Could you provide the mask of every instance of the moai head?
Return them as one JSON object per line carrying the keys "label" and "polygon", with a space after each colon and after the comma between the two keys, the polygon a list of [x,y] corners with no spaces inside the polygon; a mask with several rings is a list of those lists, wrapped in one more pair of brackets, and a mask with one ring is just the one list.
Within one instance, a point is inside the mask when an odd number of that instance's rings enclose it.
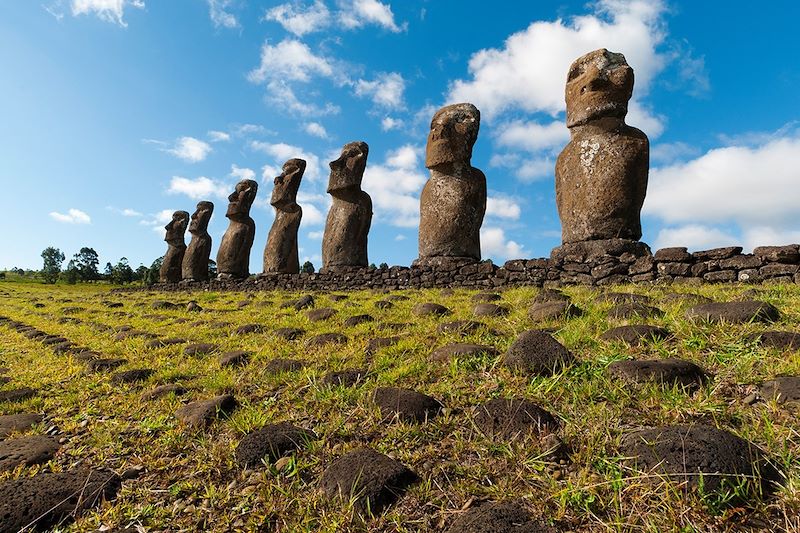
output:
{"label": "moai head", "polygon": [[190,223],[188,229],[190,233],[200,235],[206,233],[209,222],[213,212],[214,206],[212,202],[206,201],[202,201],[197,204],[196,211],[192,214]]}
{"label": "moai head", "polygon": [[246,220],[249,216],[249,212],[257,193],[258,185],[254,180],[245,179],[238,182],[233,193],[228,198],[229,202],[226,214],[227,217],[233,220],[242,221]]}
{"label": "moai head", "polygon": [[634,80],[634,73],[622,54],[610,52],[605,49],[599,49],[583,56],[574,61],[569,70],[565,93],[567,109],[567,127],[579,126],[593,120],[606,117],[624,118],[627,112],[628,102],[632,95]]}
{"label": "moai head", "polygon": [[360,189],[361,183],[366,166],[369,148],[366,142],[357,141],[346,144],[343,148],[341,155],[337,160],[331,161],[329,165],[331,170],[327,192],[329,193],[350,188],[356,189]]}
{"label": "moai head", "polygon": [[172,220],[165,226],[166,235],[164,240],[170,244],[178,246],[185,244],[184,239],[184,235],[188,225],[189,219],[189,213],[185,211],[175,211],[172,216]]}
{"label": "moai head", "polygon": [[467,103],[461,103],[444,107],[436,112],[432,120],[426,148],[426,167],[430,169],[440,165],[460,162],[469,164],[472,154],[472,148],[477,139],[480,123],[480,112],[474,105]]}
{"label": "moai head", "polygon": [[270,203],[277,209],[285,208],[296,204],[296,197],[306,166],[306,161],[302,159],[289,159],[282,167],[283,172],[274,179],[274,187]]}

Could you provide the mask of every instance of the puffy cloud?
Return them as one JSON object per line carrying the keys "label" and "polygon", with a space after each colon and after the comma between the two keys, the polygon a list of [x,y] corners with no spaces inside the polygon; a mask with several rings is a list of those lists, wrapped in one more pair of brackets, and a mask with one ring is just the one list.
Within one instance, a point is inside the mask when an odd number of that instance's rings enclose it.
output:
{"label": "puffy cloud", "polygon": [[201,140],[191,137],[185,136],[178,139],[172,148],[163,150],[187,162],[194,163],[203,161],[212,150],[211,145]]}
{"label": "puffy cloud", "polygon": [[319,240],[323,239],[324,231],[313,231],[308,233],[308,238],[314,240]]}
{"label": "puffy cloud", "polygon": [[195,179],[192,179],[179,176],[172,176],[167,192],[169,194],[182,194],[196,200],[200,200],[215,197],[227,198],[229,186],[224,183],[202,176]]}
{"label": "puffy cloud", "polygon": [[381,129],[384,131],[388,131],[401,128],[404,124],[403,120],[394,118],[389,116],[387,116],[382,119],[381,124]]}
{"label": "puffy cloud", "polygon": [[513,220],[519,219],[521,212],[521,208],[519,204],[512,199],[504,196],[490,196],[487,198],[486,213],[487,217],[503,218]]}
{"label": "puffy cloud", "polygon": [[380,107],[392,109],[398,108],[403,105],[403,95],[405,88],[405,80],[399,73],[394,72],[390,73],[380,73],[374,80],[370,81],[359,79],[355,84],[355,92],[356,96],[370,98],[374,104]]}
{"label": "puffy cloud", "polygon": [[328,139],[329,137],[328,133],[324,127],[324,126],[317,122],[309,122],[304,125],[304,130],[307,134],[323,139]]}
{"label": "puffy cloud", "polygon": [[91,219],[89,215],[83,211],[71,207],[66,214],[53,211],[49,213],[49,216],[58,222],[72,224],[91,224]]}
{"label": "puffy cloud", "polygon": [[485,257],[489,257],[500,260],[526,257],[529,253],[525,250],[523,246],[512,240],[506,238],[504,230],[498,227],[485,227],[480,230],[481,248],[481,254]]}
{"label": "puffy cloud", "polygon": [[248,75],[248,79],[255,83],[260,83],[270,79],[283,79],[296,81],[307,82],[314,76],[333,77],[333,68],[329,60],[321,56],[315,55],[307,45],[295,39],[286,39],[275,45],[271,45],[268,41],[263,44],[261,51],[261,61],[259,67],[251,71]]}
{"label": "puffy cloud", "polygon": [[115,23],[122,27],[127,27],[127,23],[123,19],[125,9],[129,7],[142,9],[146,6],[143,0],[71,0],[71,9],[73,16],[88,14],[95,14],[99,18],[107,22]]}
{"label": "puffy cloud", "polygon": [[231,136],[229,133],[221,131],[211,130],[207,134],[211,142],[226,142],[230,140]]}
{"label": "puffy cloud", "polygon": [[273,21],[277,22],[287,31],[301,38],[305,34],[316,32],[329,26],[332,20],[331,14],[324,2],[317,0],[314,3],[307,6],[303,6],[296,3],[284,3],[269,9],[264,16],[264,20]]}
{"label": "puffy cloud", "polygon": [[650,146],[650,158],[651,164],[667,164],[697,156],[700,152],[699,148],[683,142],[675,142],[671,143],[659,143]]}
{"label": "puffy cloud", "polygon": [[209,12],[213,25],[218,28],[221,27],[231,29],[239,27],[239,23],[236,17],[225,10],[230,6],[231,2],[230,0],[207,0],[209,5]]}
{"label": "puffy cloud", "polygon": [[554,173],[555,161],[554,157],[548,153],[541,153],[537,155],[526,156],[516,153],[503,153],[499,154],[494,154],[490,159],[490,166],[510,169],[517,178],[524,182],[533,182],[544,178],[553,176]]}
{"label": "puffy cloud", "polygon": [[271,180],[275,176],[280,174],[282,165],[289,159],[294,158],[304,159],[307,165],[304,175],[311,180],[317,180],[322,176],[319,157],[312,153],[307,152],[299,147],[283,143],[270,143],[259,141],[252,141],[250,145],[252,149],[267,154],[273,158],[273,164],[267,165],[263,168],[262,178]]}
{"label": "puffy cloud", "polygon": [[256,175],[255,171],[249,168],[243,167],[239,167],[235,164],[231,164],[231,169],[230,176],[237,178],[238,180],[242,180],[246,179],[251,180],[255,179]]}
{"label": "puffy cloud", "polygon": [[341,9],[338,18],[343,26],[350,29],[359,28],[370,24],[374,24],[394,33],[405,31],[407,24],[398,25],[395,20],[394,15],[389,5],[376,0],[343,0],[339,2]]}
{"label": "puffy cloud", "polygon": [[406,236],[402,234],[399,234],[395,236],[394,240],[400,242],[398,241],[403,241],[407,239],[407,237]]}
{"label": "puffy cloud", "polygon": [[129,217],[139,217],[143,214],[135,210],[129,208],[125,208],[121,210],[121,214],[124,216]]}
{"label": "puffy cloud", "polygon": [[411,145],[406,145],[388,153],[384,163],[375,165],[368,164],[364,176],[363,187],[372,197],[376,216],[395,226],[406,227],[414,227],[418,225],[419,219],[419,194],[427,179],[425,173],[419,169],[419,148]]}
{"label": "puffy cloud", "polygon": [[739,239],[735,236],[720,229],[698,224],[689,224],[685,226],[664,228],[660,230],[654,243],[654,249],[682,246],[687,247],[692,250],[700,250],[709,249],[717,247],[737,245],[740,243]]}
{"label": "puffy cloud", "polygon": [[517,120],[497,127],[497,145],[533,152],[545,149],[557,148],[563,147],[569,140],[570,136],[569,131],[563,121],[553,121],[544,125],[532,121],[528,122]]}

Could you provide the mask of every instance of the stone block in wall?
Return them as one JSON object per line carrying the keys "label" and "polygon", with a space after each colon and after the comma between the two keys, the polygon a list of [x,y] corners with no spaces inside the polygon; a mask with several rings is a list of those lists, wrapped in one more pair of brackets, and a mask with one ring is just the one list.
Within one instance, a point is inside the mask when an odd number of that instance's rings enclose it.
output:
{"label": "stone block in wall", "polygon": [[763,279],[758,270],[759,269],[746,269],[739,271],[737,280],[741,282],[752,283],[760,283]]}
{"label": "stone block in wall", "polygon": [[591,269],[590,264],[581,262],[564,262],[561,268],[563,271],[573,273],[590,273]]}
{"label": "stone block in wall", "polygon": [[554,269],[548,269],[546,275],[546,279],[549,280],[559,280],[561,275],[561,271]]}
{"label": "stone block in wall", "polygon": [[794,265],[781,263],[770,263],[760,268],[759,272],[765,279],[780,276],[792,276],[798,272],[798,265]]}
{"label": "stone block in wall", "polygon": [[698,251],[692,253],[693,258],[697,261],[722,260],[730,258],[741,253],[743,249],[737,246],[738,247],[721,247],[708,250]]}
{"label": "stone block in wall", "polygon": [[550,263],[550,260],[545,258],[539,258],[537,259],[530,259],[525,262],[525,269],[547,269]]}
{"label": "stone block in wall", "polygon": [[707,273],[703,275],[703,279],[707,281],[712,283],[729,282],[737,280],[738,273],[734,270],[721,270]]}
{"label": "stone block in wall", "polygon": [[634,283],[642,283],[651,282],[655,280],[656,276],[655,272],[649,271],[651,272],[647,272],[630,276],[631,281]]}
{"label": "stone block in wall", "polygon": [[496,271],[495,276],[495,277],[503,279],[509,278],[508,277],[510,273],[505,267],[501,267]]}
{"label": "stone block in wall", "polygon": [[694,277],[702,277],[706,273],[713,271],[719,270],[719,261],[705,261],[692,265],[691,270],[691,275]]}
{"label": "stone block in wall", "polygon": [[504,263],[503,268],[509,271],[525,271],[527,261],[523,259],[515,259],[513,260],[509,260]]}
{"label": "stone block in wall", "polygon": [[800,273],[796,273],[794,277],[794,281],[796,284],[800,284]]}
{"label": "stone block in wall", "polygon": [[688,263],[678,262],[664,262],[657,264],[657,271],[659,276],[663,276],[667,275],[672,276],[688,276],[694,267]]}
{"label": "stone block in wall", "polygon": [[601,279],[616,275],[628,275],[628,265],[624,263],[606,263],[606,264],[595,267],[591,269],[591,274],[594,279]]}
{"label": "stone block in wall", "polygon": [[797,244],[790,244],[792,245],[778,246],[764,246],[756,247],[753,251],[754,255],[755,255],[765,260],[763,261],[793,264],[800,262],[800,246]]}
{"label": "stone block in wall", "polygon": [[477,272],[484,275],[492,275],[499,268],[490,261],[485,261],[477,264]]}
{"label": "stone block in wall", "polygon": [[[629,252],[625,252],[619,256],[618,260],[623,263],[630,264],[634,263],[638,259],[643,256],[638,256]],[[646,257],[651,257],[653,256],[647,255]]]}
{"label": "stone block in wall", "polygon": [[[631,278],[629,276],[621,274],[614,274],[607,277],[597,280],[596,284],[600,286],[626,284],[631,282]],[[626,264],[622,266],[627,266]]]}
{"label": "stone block in wall", "polygon": [[551,260],[556,264],[567,262],[592,262],[603,256],[609,255],[618,257],[627,252],[637,256],[651,255],[650,248],[646,243],[626,239],[614,238],[607,239],[567,243],[553,249],[550,256]]}
{"label": "stone block in wall", "polygon": [[652,272],[655,268],[655,262],[653,256],[645,256],[637,259],[629,266],[628,273],[631,275],[637,275],[645,273]]}
{"label": "stone block in wall", "polygon": [[478,268],[478,264],[477,263],[473,263],[462,267],[459,269],[459,273],[463,275],[468,275],[476,273]]}
{"label": "stone block in wall", "polygon": [[703,284],[703,280],[702,277],[689,277],[675,276],[672,282],[675,284],[687,285],[692,286],[698,286]]}
{"label": "stone block in wall", "polygon": [[724,260],[720,260],[719,264],[721,269],[733,269],[738,270],[760,268],[763,264],[763,260],[759,257],[752,254],[740,254]]}
{"label": "stone block in wall", "polygon": [[518,281],[522,281],[528,279],[528,277],[525,272],[509,272],[508,275],[507,280],[513,282]]}
{"label": "stone block in wall", "polygon": [[692,256],[686,247],[671,247],[667,248],[663,248],[656,251],[653,258],[658,262],[688,262],[692,260]]}
{"label": "stone block in wall", "polygon": [[563,272],[560,277],[560,281],[565,284],[588,285],[594,285],[594,280],[590,274],[578,273],[571,273]]}

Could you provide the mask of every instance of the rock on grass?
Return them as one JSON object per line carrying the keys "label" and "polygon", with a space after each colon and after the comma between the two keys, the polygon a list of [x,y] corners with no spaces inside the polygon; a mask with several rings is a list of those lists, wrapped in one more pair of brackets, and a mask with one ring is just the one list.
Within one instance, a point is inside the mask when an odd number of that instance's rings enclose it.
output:
{"label": "rock on grass", "polygon": [[762,301],[738,301],[734,302],[716,302],[697,305],[690,308],[686,311],[686,318],[704,320],[711,322],[726,322],[733,323],[762,322],[769,323],[780,319],[780,311],[770,304]]}
{"label": "rock on grass", "polygon": [[489,436],[497,435],[507,439],[522,438],[530,434],[538,435],[556,430],[559,426],[558,421],[548,412],[533,402],[522,398],[512,399],[497,398],[489,401],[477,407],[474,416],[474,421],[479,430]]}
{"label": "rock on grass", "polygon": [[556,533],[556,529],[548,526],[537,520],[533,519],[521,501],[510,500],[501,502],[480,504],[460,514],[446,531],[446,533]]}
{"label": "rock on grass", "polygon": [[268,425],[247,434],[240,442],[235,453],[237,464],[243,468],[250,468],[260,465],[263,458],[272,463],[283,456],[306,446],[308,442],[317,438],[314,432],[299,428],[287,422]]}
{"label": "rock on grass", "polygon": [[510,347],[503,358],[503,363],[507,366],[532,375],[548,376],[575,362],[575,356],[548,333],[538,330],[529,330],[520,334]]}
{"label": "rock on grass", "polygon": [[389,418],[397,417],[406,422],[423,422],[436,416],[440,413],[443,406],[439,401],[427,395],[408,389],[393,387],[382,387],[375,390],[374,399],[384,417]]}
{"label": "rock on grass", "polygon": [[684,387],[695,388],[700,386],[707,380],[707,376],[703,369],[693,362],[675,358],[670,358],[661,360],[633,360],[617,361],[610,364],[607,371],[613,376],[623,380],[639,383],[654,382]]}
{"label": "rock on grass", "polygon": [[41,422],[43,418],[42,415],[34,413],[19,413],[21,414],[4,415],[0,415],[0,439],[2,439],[14,432],[24,431]]}
{"label": "rock on grass", "polygon": [[56,440],[50,437],[41,435],[31,435],[3,441],[0,442],[0,472],[15,469],[18,465],[30,466],[44,463],[50,460],[54,457],[60,446]]}
{"label": "rock on grass", "polygon": [[203,427],[209,424],[220,415],[224,416],[229,414],[236,408],[237,403],[232,395],[224,394],[207,400],[203,400],[190,403],[182,407],[176,411],[175,416],[184,424],[191,427]]}

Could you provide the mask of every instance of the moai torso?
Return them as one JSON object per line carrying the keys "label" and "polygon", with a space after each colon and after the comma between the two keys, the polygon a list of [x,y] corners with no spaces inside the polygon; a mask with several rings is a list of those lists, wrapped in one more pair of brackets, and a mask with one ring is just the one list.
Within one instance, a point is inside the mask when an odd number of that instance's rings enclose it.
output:
{"label": "moai torso", "polygon": [[299,259],[297,235],[302,217],[302,209],[296,202],[296,196],[307,163],[301,159],[292,159],[283,164],[283,172],[275,178],[271,204],[275,209],[275,219],[269,233],[263,257],[263,273],[299,273]]}
{"label": "moai torso", "polygon": [[163,283],[175,283],[181,281],[181,267],[186,247],[184,239],[184,235],[189,222],[189,213],[185,211],[177,211],[173,213],[172,221],[165,226],[166,232],[165,240],[168,244],[168,248],[163,258],[163,261],[159,273],[159,281]]}
{"label": "moai torso", "polygon": [[217,267],[218,277],[222,279],[245,279],[249,274],[249,258],[255,234],[255,223],[248,213],[257,193],[257,182],[250,180],[242,180],[237,185],[235,190],[229,197],[229,204],[226,216],[231,220],[228,228],[223,236],[217,256]]}
{"label": "moai torso", "polygon": [[209,279],[208,266],[212,245],[212,239],[207,230],[208,224],[213,211],[213,204],[209,202],[200,202],[191,218],[189,229],[192,237],[184,256],[182,264],[182,280],[205,281]]}

